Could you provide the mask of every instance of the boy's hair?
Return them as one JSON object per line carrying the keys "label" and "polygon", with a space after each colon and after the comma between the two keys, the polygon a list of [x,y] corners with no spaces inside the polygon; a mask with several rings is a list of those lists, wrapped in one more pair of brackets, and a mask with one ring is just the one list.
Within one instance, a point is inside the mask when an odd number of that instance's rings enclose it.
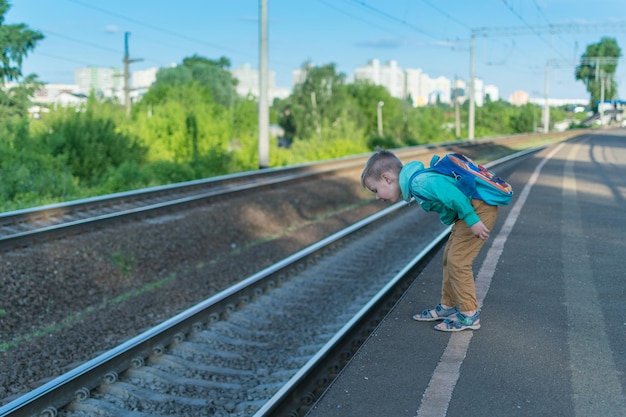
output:
{"label": "boy's hair", "polygon": [[397,156],[391,152],[386,150],[378,150],[373,154],[371,155],[367,162],[361,175],[361,183],[363,187],[366,187],[365,183],[366,179],[371,178],[380,179],[381,175],[386,172],[391,172],[398,174],[404,165]]}

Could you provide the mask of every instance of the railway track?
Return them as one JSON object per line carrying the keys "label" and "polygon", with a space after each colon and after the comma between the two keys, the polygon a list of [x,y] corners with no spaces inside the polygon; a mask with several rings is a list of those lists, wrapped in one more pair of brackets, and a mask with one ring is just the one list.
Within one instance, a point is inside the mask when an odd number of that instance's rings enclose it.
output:
{"label": "railway track", "polygon": [[[416,226],[419,216],[400,203],[354,225],[270,267],[159,325],[39,388],[0,409],[1,416],[84,416],[88,415],[163,416],[239,416],[302,415],[384,315],[436,249],[446,233],[438,223],[427,231],[429,237],[419,249],[412,246],[404,229]],[[388,243],[386,249],[393,255],[376,264],[366,261],[378,256],[381,239]]]}
{"label": "railway track", "polygon": [[[303,416],[333,378],[380,321],[439,248],[449,229],[432,222],[421,223],[421,217],[403,203],[399,203],[333,235],[221,292],[180,314],[0,408],[0,416],[85,416],[89,415],[162,416]],[[422,246],[416,248],[413,235],[404,231],[419,228],[423,235]],[[382,241],[385,257],[380,257]]]}
{"label": "railway track", "polygon": [[[258,190],[287,182],[310,180],[316,176],[331,175],[341,172],[360,170],[369,155],[362,155],[329,161],[261,171],[235,174],[133,191],[2,213],[0,213],[0,251],[6,251],[93,230],[113,222],[126,221],[150,216],[167,210],[174,211],[183,209],[191,205],[205,203],[213,199],[223,199],[235,194]],[[398,157],[407,160],[420,158],[427,159],[429,154],[453,151],[462,151],[470,154],[484,151],[502,152],[501,148],[506,147],[513,148],[542,135],[515,136],[469,142],[463,141],[433,146],[424,146],[397,150]],[[557,140],[565,134],[549,136]]]}
{"label": "railway track", "polygon": [[[368,273],[374,272],[370,266],[352,273],[345,263],[336,266],[335,248],[351,247],[357,236],[366,234],[376,226],[360,224],[354,230],[342,232],[330,238],[271,267],[245,281],[250,287],[244,288],[243,283],[217,295],[197,306],[194,312],[186,311],[141,335],[1,408],[0,415],[15,416],[46,415],[126,415],[229,415],[301,415],[372,328],[397,297],[402,286],[387,287],[392,299],[384,301],[389,295],[373,295],[375,288],[386,288],[391,281],[405,281],[411,278],[374,274],[383,281],[367,281],[371,286],[357,296],[358,303],[345,307],[343,298],[356,295],[353,291]],[[191,363],[183,374],[193,373],[200,369],[205,372],[190,378],[178,377],[168,380],[173,368],[183,369],[179,361],[172,359],[170,349],[193,346],[202,335],[213,344],[217,340],[228,346],[226,358],[230,357],[232,347],[242,345],[259,352],[278,352],[279,358],[272,360],[272,366],[244,360],[244,364],[253,363],[248,368],[240,363],[209,363],[198,366]],[[332,311],[327,322],[320,323],[318,330],[312,330],[310,318],[319,315],[319,305],[329,303],[329,289],[336,282],[349,282],[347,293],[334,304],[350,309],[349,313]],[[348,169],[362,169],[364,157],[326,167],[295,167],[306,171],[284,176],[282,180],[296,180]],[[275,341],[309,341],[288,355],[291,362],[276,371],[268,371],[288,352]],[[421,261],[409,259],[416,251],[412,248],[408,257],[394,265],[386,265],[380,271],[404,271],[409,264],[414,277]],[[232,188],[215,186],[210,198],[218,197],[222,193],[229,195],[254,186],[249,183]],[[316,299],[301,290],[312,282],[321,283],[322,296]],[[425,159],[424,154],[454,150],[453,145],[440,148],[417,151],[419,156],[402,154],[401,158],[419,157]],[[274,333],[275,323],[280,323],[285,316],[291,318],[286,333]],[[179,391],[173,393],[149,390],[168,383]],[[56,223],[59,229],[80,227],[73,221]],[[313,359],[321,356],[327,360],[332,357],[335,363],[329,367]],[[363,263],[341,253],[340,259],[345,259],[348,265]],[[305,310],[303,306],[312,306],[299,323],[292,320]],[[200,397],[184,395],[187,378],[190,392],[201,392]],[[112,391],[124,399],[113,400],[113,406],[101,398],[112,398]],[[85,221],[97,223],[104,215],[100,212]],[[223,390],[236,392],[246,398],[224,396]],[[149,206],[160,206],[162,201],[135,210],[139,212],[150,212]],[[432,230],[433,248],[437,245],[435,238],[444,232]],[[127,384],[129,380],[140,380],[140,389]],[[238,339],[243,335],[253,335],[253,343]],[[122,220],[124,211],[108,210]],[[272,186],[272,181],[260,183],[255,178],[258,187]],[[308,329],[303,334],[293,333],[294,327]],[[369,305],[378,313],[362,311],[364,305]],[[263,318],[269,307],[278,313]],[[284,305],[295,305],[295,310],[280,310]],[[164,327],[179,320],[178,329]],[[347,322],[363,324],[363,328],[348,326]],[[271,300],[270,304],[256,304],[260,299]],[[240,357],[251,358],[251,352],[246,350]],[[316,266],[320,272],[310,275],[310,270]],[[329,271],[338,271],[334,276],[324,277]],[[289,285],[296,285],[293,290],[283,293]],[[375,222],[392,221],[380,217]],[[130,407],[119,410],[122,403]],[[330,294],[343,294],[330,289]],[[215,352],[214,347],[208,347],[208,352]],[[253,323],[251,327],[246,327],[243,323]],[[495,146],[489,142],[482,147]],[[240,322],[231,323],[232,317]],[[36,227],[31,234],[37,236]]]}

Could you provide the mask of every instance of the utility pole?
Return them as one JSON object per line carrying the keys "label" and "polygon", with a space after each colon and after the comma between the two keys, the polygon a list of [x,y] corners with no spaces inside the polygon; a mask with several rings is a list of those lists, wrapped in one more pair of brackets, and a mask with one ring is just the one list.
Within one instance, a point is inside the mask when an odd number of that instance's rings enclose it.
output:
{"label": "utility pole", "polygon": [[378,135],[381,139],[383,136],[383,122],[382,107],[384,106],[384,102],[380,100],[377,104],[377,119]]}
{"label": "utility pole", "polygon": [[604,72],[600,71],[600,80],[601,86],[600,101],[599,105],[600,125],[604,126],[604,95],[604,89],[605,87],[604,82],[605,78],[603,73]]}
{"label": "utility pole", "polygon": [[268,93],[268,86],[269,82],[268,73],[268,24],[267,19],[268,15],[267,4],[267,0],[260,0],[260,31],[259,35],[260,45],[259,49],[260,53],[259,68],[259,99],[258,110],[259,118],[258,122],[259,134],[259,169],[263,169],[269,167],[269,116]]}
{"label": "utility pole", "polygon": [[125,54],[123,59],[124,67],[124,99],[126,111],[126,118],[130,117],[131,109],[130,90],[131,92],[130,83],[130,63],[141,61],[143,59],[129,59],[129,52],[128,39],[131,32],[125,32]]}
{"label": "utility pole", "polygon": [[545,103],[543,107],[543,133],[548,133],[550,130],[550,108],[549,99],[550,93],[549,95],[550,85],[550,60],[546,64],[546,77],[544,89],[545,97]]}
{"label": "utility pole", "polygon": [[469,100],[469,111],[468,134],[468,140],[474,140],[475,108],[475,94],[474,90],[475,82],[475,36],[473,31],[471,37],[470,60],[470,65]]}
{"label": "utility pole", "polygon": [[454,95],[455,117],[455,125],[456,129],[455,132],[455,136],[457,139],[460,138],[460,113],[458,95],[458,78],[455,74],[454,85]]}
{"label": "utility pole", "polygon": [[545,85],[544,89],[545,95],[544,113],[543,122],[544,126],[543,127],[543,133],[549,133],[550,117],[549,92],[549,67],[550,69],[549,63],[552,59],[553,39],[553,32],[551,32],[550,43],[550,58],[546,64]]}

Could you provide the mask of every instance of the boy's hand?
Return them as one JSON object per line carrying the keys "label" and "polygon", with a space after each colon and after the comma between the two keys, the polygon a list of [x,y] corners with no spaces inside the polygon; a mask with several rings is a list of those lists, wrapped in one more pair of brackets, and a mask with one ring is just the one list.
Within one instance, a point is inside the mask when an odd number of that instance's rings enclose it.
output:
{"label": "boy's hand", "polygon": [[483,240],[487,240],[489,238],[490,232],[488,228],[487,228],[481,220],[473,225],[470,228],[474,236]]}

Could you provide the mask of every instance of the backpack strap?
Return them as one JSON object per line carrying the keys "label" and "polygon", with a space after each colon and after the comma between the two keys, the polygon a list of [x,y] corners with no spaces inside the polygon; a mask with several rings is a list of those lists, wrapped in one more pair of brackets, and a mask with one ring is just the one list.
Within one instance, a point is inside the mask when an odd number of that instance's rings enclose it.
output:
{"label": "backpack strap", "polygon": [[430,201],[424,197],[416,192],[412,190],[411,186],[413,181],[415,177],[430,170],[430,168],[426,168],[426,169],[419,170],[413,173],[410,178],[408,184],[411,195],[422,201]]}

